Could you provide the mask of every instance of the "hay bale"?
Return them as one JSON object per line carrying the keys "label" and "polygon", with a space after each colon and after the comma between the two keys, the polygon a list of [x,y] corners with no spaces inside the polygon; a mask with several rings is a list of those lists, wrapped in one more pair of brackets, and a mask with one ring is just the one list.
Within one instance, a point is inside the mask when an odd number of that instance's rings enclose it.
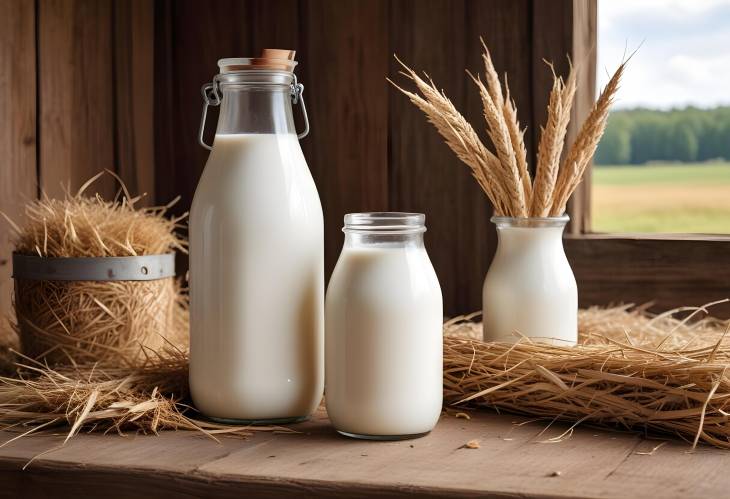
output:
{"label": "hay bale", "polygon": [[[52,365],[98,363],[111,366],[140,364],[147,356],[146,348],[157,352],[168,342],[185,351],[187,345],[187,325],[186,302],[174,277],[146,281],[69,281],[16,279],[14,302],[16,326],[23,355]],[[185,243],[174,233],[181,220],[165,218],[167,207],[134,209],[139,198],[132,198],[123,186],[115,201],[105,201],[98,196],[88,197],[83,194],[103,173],[91,179],[74,195],[68,194],[62,199],[50,199],[45,196],[26,205],[24,223],[20,226],[12,224],[16,232],[15,253],[57,258],[92,257],[121,257],[165,254],[177,250],[185,251]]]}
{"label": "hay bale", "polygon": [[37,281],[17,279],[15,290],[15,307],[21,350],[27,356],[53,365],[64,364],[78,364],[100,362],[106,365],[134,365],[145,359],[145,350],[160,351],[168,341],[184,349],[185,328],[177,324],[185,317],[180,315],[182,306],[177,282],[172,277],[151,281]]}

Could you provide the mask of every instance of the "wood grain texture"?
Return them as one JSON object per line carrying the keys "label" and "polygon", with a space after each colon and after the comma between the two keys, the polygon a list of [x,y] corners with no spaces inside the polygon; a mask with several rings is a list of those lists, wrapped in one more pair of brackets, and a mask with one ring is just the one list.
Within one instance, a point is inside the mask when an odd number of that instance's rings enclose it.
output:
{"label": "wood grain texture", "polygon": [[[549,94],[552,83],[552,72],[544,61],[552,62],[557,74],[567,78],[570,69],[569,58],[581,70],[578,74],[578,86],[567,132],[563,156],[576,137],[580,127],[590,111],[595,100],[595,86],[597,23],[597,0],[553,0],[548,2],[533,1],[533,48],[532,53],[533,75],[533,117],[532,138],[537,145],[540,134],[540,127],[545,124]],[[590,167],[585,174],[584,181],[576,190],[568,204],[567,211],[572,220],[565,232],[579,234],[588,231],[590,224]]]}
{"label": "wood grain texture", "polygon": [[[621,303],[642,304],[652,302],[655,310],[665,310],[681,306],[699,306],[713,301],[730,298],[730,267],[727,263],[730,252],[730,240],[721,238],[704,238],[685,235],[682,239],[669,239],[678,236],[670,235],[666,237],[589,235],[565,239],[566,252],[578,282],[580,307]],[[712,314],[722,318],[730,318],[730,303],[712,307]]]}
{"label": "wood grain texture", "polygon": [[308,66],[306,58],[307,54],[302,52],[303,46],[299,28],[301,16],[300,11],[300,2],[296,0],[268,0],[264,2],[258,1],[250,3],[249,20],[250,28],[248,32],[251,38],[252,54],[257,55],[265,48],[293,49],[298,50],[296,57],[300,67]]}
{"label": "wood grain texture", "polygon": [[[531,41],[530,2],[526,0],[514,0],[508,3],[497,0],[472,0],[467,3],[466,25],[470,36],[465,42],[467,53],[467,67],[484,74],[481,43],[477,40],[482,36],[489,49],[495,68],[504,81],[507,74],[511,95],[517,106],[517,112],[521,127],[531,127],[532,105],[531,67],[530,63]],[[457,269],[457,293],[453,310],[461,314],[481,309],[483,280],[496,250],[498,242],[496,228],[490,221],[492,213],[491,205],[471,178],[469,188],[470,196],[459,196],[457,219],[463,224],[456,253],[451,255],[451,259],[471,264]],[[486,124],[483,115],[481,101],[473,85],[470,81],[466,95],[465,117],[480,131],[485,129]],[[525,133],[528,166],[535,152],[535,146],[530,133]],[[476,253],[473,249],[485,244],[485,248]]]}
{"label": "wood grain texture", "polygon": [[[312,134],[302,142],[325,208],[327,270],[332,268],[340,250],[342,215],[348,211],[393,209],[427,213],[427,246],[441,281],[448,316],[480,308],[481,284],[497,242],[489,219],[491,208],[473,180],[417,110],[383,80],[386,74],[398,79],[394,51],[415,68],[428,70],[480,132],[484,131],[478,98],[461,69],[480,70],[478,36],[484,34],[499,72],[508,71],[522,125],[526,125],[528,154],[533,159],[541,125],[544,121],[551,74],[541,59],[554,60],[558,73],[567,74],[567,54],[583,67],[568,143],[594,100],[596,1],[407,0],[343,2],[332,0],[221,1],[212,10],[192,1],[42,0],[36,2],[2,1],[2,59],[0,115],[13,124],[0,140],[3,160],[1,210],[17,215],[26,196],[34,197],[36,181],[51,195],[61,195],[61,183],[75,188],[99,170],[110,167],[120,173],[132,191],[150,193],[149,202],[166,203],[181,193],[176,215],[187,210],[208,153],[196,141],[201,105],[199,87],[217,72],[215,62],[219,57],[254,54],[264,47],[296,48],[312,122]],[[589,238],[574,252],[583,304],[656,299],[663,304],[687,303],[727,295],[720,272],[694,258],[692,243],[661,243],[675,268],[653,276],[633,263],[648,261],[642,248],[661,244],[634,237],[625,247]],[[589,175],[569,205],[572,235],[589,232]],[[0,311],[9,307],[8,232],[0,239]],[[587,257],[636,270],[596,276]],[[93,188],[108,197],[117,191],[111,178]],[[703,256],[721,262],[723,251],[696,246]],[[209,120],[209,139],[218,113],[214,109]],[[39,69],[38,109],[36,105],[36,64]]]}
{"label": "wood grain texture", "polygon": [[[480,260],[486,260],[486,223],[475,233],[470,230],[474,217],[483,222],[491,210],[465,165],[458,160],[423,114],[401,92],[391,88],[389,92],[389,135],[390,139],[389,178],[390,209],[395,210],[426,213],[426,246],[440,281],[446,314],[457,309],[460,295],[467,298],[462,305],[475,310],[479,301],[471,288],[487,270]],[[395,53],[406,64],[418,72],[426,71],[462,113],[466,112],[466,93],[474,90],[467,87],[467,78],[463,71],[467,66],[466,42],[468,37],[464,24],[467,17],[466,3],[462,1],[439,0],[390,2],[390,53]],[[391,56],[389,73],[391,80],[412,91],[413,83],[398,73],[403,69]],[[455,258],[464,237],[472,246],[467,253]],[[475,202],[481,202],[482,215],[471,210]],[[478,43],[476,36],[472,43]]]}
{"label": "wood grain texture", "polygon": [[[531,53],[532,75],[532,97],[533,101],[532,116],[532,126],[529,130],[534,144],[539,144],[541,128],[546,123],[550,89],[552,88],[553,74],[546,61],[552,63],[557,75],[567,77],[569,70],[569,64],[568,57],[572,57],[573,51],[573,0],[560,0],[540,1],[532,1],[532,49]],[[568,128],[574,127],[576,122],[572,121]],[[577,93],[584,89],[580,86]]]}
{"label": "wood grain texture", "polygon": [[[252,53],[250,30],[247,26],[249,1],[223,0],[215,3],[215,8],[202,8],[198,2],[160,0],[155,3],[155,78],[154,101],[155,123],[156,201],[164,205],[180,194],[181,200],[172,210],[176,215],[189,210],[195,188],[208,156],[208,151],[199,145],[197,141],[202,105],[200,87],[218,73],[217,61],[224,57],[246,56]],[[217,109],[212,109],[208,116],[207,139],[211,143],[217,118]]]}
{"label": "wood grain texture", "polygon": [[[572,27],[572,38],[571,57],[578,70],[578,82],[579,86],[571,114],[571,122],[566,135],[566,149],[574,142],[580,128],[592,109],[596,99],[596,62],[597,40],[597,2],[593,0],[573,0],[572,13],[573,18]],[[590,232],[591,228],[591,188],[592,164],[586,170],[583,181],[575,191],[567,207],[567,211],[571,218],[571,223],[568,230],[572,235]]]}
{"label": "wood grain texture", "polygon": [[[686,442],[670,441],[650,455],[644,455],[662,442],[658,440],[646,440],[636,435],[578,427],[570,439],[549,445],[542,442],[565,431],[567,427],[558,423],[546,430],[547,422],[525,423],[528,418],[484,412],[473,413],[470,421],[443,415],[436,429],[423,439],[395,442],[369,442],[349,439],[336,435],[322,410],[310,422],[295,426],[300,434],[259,434],[246,441],[222,437],[220,444],[204,436],[183,432],[164,432],[158,437],[153,436],[79,435],[64,446],[38,457],[23,473],[18,470],[31,458],[60,444],[63,437],[46,435],[22,439],[0,449],[0,476],[3,481],[2,495],[9,497],[68,497],[93,496],[103,489],[106,498],[139,497],[140,492],[152,497],[280,497],[294,495],[308,497],[495,497],[608,498],[641,497],[688,498],[723,497],[730,486],[730,476],[724,471],[730,463],[730,452],[702,447],[690,455]],[[462,446],[472,438],[480,441],[480,449],[467,449]],[[11,436],[3,433],[3,442]]]}
{"label": "wood grain texture", "polygon": [[388,210],[388,89],[385,77],[388,73],[388,3],[384,0],[361,0],[344,2],[337,0],[314,0],[304,2],[300,11],[304,54],[301,78],[307,87],[306,96],[311,127],[310,135],[302,141],[302,147],[318,188],[324,211],[325,231],[325,272],[328,277],[339,255],[343,243],[342,227],[344,214],[351,212],[382,211]]}
{"label": "wood grain texture", "polygon": [[[192,1],[157,0],[155,4],[154,23],[155,38],[154,43],[154,114],[155,202],[162,205],[169,203],[179,196],[180,200],[169,210],[170,215],[179,216],[189,211],[197,184],[210,152],[198,144],[198,133],[203,102],[200,90],[203,84],[210,82],[218,72],[217,60],[227,57],[244,57],[253,53],[251,42],[251,1],[223,0],[216,2],[214,8]],[[205,139],[208,144],[212,143],[218,116],[218,108],[209,108]],[[188,256],[178,253],[176,261],[176,273],[184,276],[188,267]]]}
{"label": "wood grain texture", "polygon": [[115,162],[117,172],[132,195],[147,194],[139,203],[144,206],[154,205],[155,184],[154,153],[154,114],[153,110],[154,80],[154,12],[153,3],[146,0],[114,0],[112,16],[114,41],[113,52],[113,77],[111,82],[114,92]]}
{"label": "wood grain texture", "polygon": [[[37,191],[36,158],[36,124],[35,3],[22,0],[0,0],[0,120],[4,125],[4,131],[0,136],[0,210],[16,222],[21,222],[25,201],[36,197]],[[5,318],[11,315],[11,297],[13,286],[11,275],[12,231],[4,219],[0,219],[0,330],[4,327]]]}
{"label": "wood grain texture", "polygon": [[[390,135],[390,198],[391,210],[426,212],[428,250],[440,279],[446,313],[452,315],[480,309],[482,283],[496,246],[496,232],[490,221],[492,210],[490,203],[470,174],[468,167],[459,161],[424,117],[401,93],[391,88],[389,121]],[[488,144],[478,92],[463,71],[483,72],[479,37],[484,35],[499,73],[509,72],[522,123],[529,123],[531,104],[529,81],[529,2],[462,1],[432,1],[392,2],[390,18],[391,50],[413,69],[426,71],[459,109]],[[401,66],[392,58],[390,66],[390,78],[410,89],[410,82],[398,74]],[[528,151],[533,146],[528,136]]]}
{"label": "wood grain texture", "polygon": [[[112,0],[38,0],[38,56],[40,104],[39,115],[40,152],[39,173],[41,187],[51,197],[63,196],[63,186],[69,185],[73,192],[88,179],[103,169],[114,169],[114,104],[112,78],[113,41],[112,32]],[[97,192],[108,199],[114,195],[115,187],[113,179],[103,178],[92,186],[89,193]]]}
{"label": "wood grain texture", "polygon": [[[297,49],[299,79],[305,84],[312,131],[301,143],[318,188],[325,215],[325,248],[327,276],[333,267],[342,246],[342,216],[349,211],[399,210],[424,212],[427,216],[427,245],[441,282],[448,316],[480,309],[482,283],[497,244],[495,231],[490,222],[491,207],[464,165],[457,160],[417,109],[385,82],[385,75],[398,80],[394,51],[415,68],[427,70],[480,132],[484,130],[478,94],[462,70],[481,71],[479,35],[484,35],[500,73],[508,72],[521,123],[529,129],[526,138],[529,157],[534,157],[537,108],[544,114],[551,73],[541,60],[539,81],[533,79],[543,55],[561,61],[565,69],[572,39],[572,0],[550,2],[482,0],[375,1],[292,0],[225,2],[214,9],[200,9],[196,2],[158,0],[155,5],[155,145],[157,201],[164,203],[181,193],[182,197],[175,213],[187,210],[208,152],[195,143],[201,105],[199,87],[216,73],[215,61],[222,56],[250,55],[269,47]],[[215,109],[209,118],[209,131],[215,126]]]}

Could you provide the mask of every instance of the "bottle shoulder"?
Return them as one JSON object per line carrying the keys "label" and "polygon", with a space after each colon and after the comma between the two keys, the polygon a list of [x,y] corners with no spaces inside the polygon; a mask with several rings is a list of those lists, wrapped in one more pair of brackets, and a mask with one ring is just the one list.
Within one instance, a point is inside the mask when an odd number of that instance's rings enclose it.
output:
{"label": "bottle shoulder", "polygon": [[425,250],[404,250],[354,249],[344,248],[333,271],[328,293],[340,293],[347,292],[357,296],[370,298],[377,301],[392,301],[395,297],[399,302],[409,297],[441,299],[441,290],[437,276]]}
{"label": "bottle shoulder", "polygon": [[283,136],[262,134],[261,136],[248,135],[242,136],[217,136],[212,150],[197,186],[193,200],[193,210],[211,206],[230,207],[234,209],[242,209],[253,206],[262,208],[279,206],[286,207],[289,211],[322,209],[314,181],[295,135]]}

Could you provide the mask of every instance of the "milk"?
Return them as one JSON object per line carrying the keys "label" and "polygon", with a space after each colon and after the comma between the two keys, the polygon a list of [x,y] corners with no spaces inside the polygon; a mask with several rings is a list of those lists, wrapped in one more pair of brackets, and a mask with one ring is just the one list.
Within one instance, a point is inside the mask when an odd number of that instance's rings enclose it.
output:
{"label": "milk", "polygon": [[353,247],[346,242],[329,284],[326,301],[326,380],[325,397],[328,414],[335,428],[346,435],[368,438],[410,436],[426,433],[434,427],[440,415],[442,399],[442,297],[437,277],[422,245],[366,245]]}
{"label": "milk", "polygon": [[575,344],[577,340],[577,288],[575,279],[563,249],[562,234],[567,217],[561,222],[542,222],[548,226],[515,226],[509,223],[497,222],[499,242],[496,253],[485,280],[483,290],[483,332],[485,341],[503,341],[514,342],[525,336],[533,340],[564,346]]}
{"label": "milk", "polygon": [[323,391],[323,220],[320,201],[295,133],[263,134],[218,134],[195,195],[190,216],[190,285],[191,311],[190,390],[195,407],[213,419],[260,422],[303,419],[313,412],[320,402]]}

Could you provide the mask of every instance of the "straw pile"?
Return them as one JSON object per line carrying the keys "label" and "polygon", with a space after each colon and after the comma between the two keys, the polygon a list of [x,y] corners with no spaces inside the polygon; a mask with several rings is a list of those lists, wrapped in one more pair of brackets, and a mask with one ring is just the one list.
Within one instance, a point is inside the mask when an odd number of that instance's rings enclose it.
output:
{"label": "straw pile", "polygon": [[[175,279],[171,277],[152,281],[44,281],[16,279],[14,302],[18,333],[23,354],[52,365],[97,362],[110,366],[133,365],[145,361],[144,346],[157,352],[169,342],[184,349],[187,341],[187,315],[183,313],[186,306]],[[103,173],[91,179],[74,195],[67,194],[64,199],[50,199],[45,196],[26,205],[24,223],[20,227],[8,219],[15,232],[15,252],[43,257],[104,257],[150,255],[185,249],[185,243],[174,233],[180,219],[170,220],[164,217],[167,207],[135,209],[136,198],[131,197],[123,186],[117,201],[104,201],[99,196],[87,197],[83,194]]]}
{"label": "straw pile", "polygon": [[408,91],[389,81],[423,112],[459,159],[470,167],[472,174],[491,201],[496,215],[516,217],[536,217],[559,216],[563,214],[568,200],[581,181],[605,128],[609,110],[617,90],[627,61],[621,64],[611,78],[583,124],[575,140],[560,162],[577,86],[577,70],[573,65],[566,80],[553,73],[553,84],[549,98],[547,123],[541,129],[534,181],[531,177],[524,140],[524,132],[517,118],[516,106],[510,95],[506,75],[504,82],[504,90],[487,48],[482,39],[485,82],[469,73],[480,94],[487,131],[493,147],[493,152],[485,146],[473,128],[448,98],[428,76],[424,79],[399,60],[405,70],[402,74],[414,82],[420,94]]}
{"label": "straw pile", "polygon": [[20,355],[16,365],[18,370],[15,377],[0,377],[0,430],[9,430],[21,433],[3,445],[35,432],[58,427],[65,427],[66,437],[62,445],[79,432],[125,433],[130,432],[153,434],[166,430],[195,430],[214,438],[218,434],[228,434],[243,437],[249,436],[254,431],[292,431],[280,426],[260,426],[254,427],[225,425],[198,418],[189,405],[187,354],[167,348],[160,352],[149,352],[147,363],[134,367],[102,367],[95,365],[64,366],[50,368]]}
{"label": "straw pile", "polygon": [[[641,311],[621,307],[609,309],[590,308],[579,313],[580,346],[568,347],[534,344],[524,337],[516,344],[482,342],[477,339],[481,332],[481,324],[459,318],[445,325],[444,356],[444,399],[451,405],[502,410],[575,423],[558,440],[569,437],[574,427],[581,423],[646,432],[670,433],[692,443],[704,442],[721,448],[730,448],[730,369],[730,345],[725,337],[730,323],[710,318],[695,320],[697,312],[704,312],[704,308],[679,310],[653,317]],[[683,320],[674,317],[675,312],[685,313],[695,311]]]}
{"label": "straw pile", "polygon": [[[706,317],[698,320],[696,315],[680,320],[670,313],[653,317],[638,308],[583,309],[579,315],[580,345],[572,348],[530,343],[526,338],[516,344],[480,342],[481,325],[469,317],[452,320],[444,325],[444,392],[446,405],[503,410],[556,420],[636,431],[669,433],[696,444],[700,442],[730,449],[730,423],[728,419],[730,345],[724,340],[729,323]],[[0,428],[29,433],[53,426],[65,426],[69,437],[81,431],[136,431],[150,434],[165,429],[199,430],[209,434],[232,433],[244,436],[255,430],[286,430],[279,427],[230,427],[201,420],[189,406],[187,383],[187,358],[184,352],[169,350],[150,354],[144,366],[108,368],[90,365],[52,369],[24,358],[18,362],[19,376],[0,378]],[[573,427],[554,440],[570,437]]]}

